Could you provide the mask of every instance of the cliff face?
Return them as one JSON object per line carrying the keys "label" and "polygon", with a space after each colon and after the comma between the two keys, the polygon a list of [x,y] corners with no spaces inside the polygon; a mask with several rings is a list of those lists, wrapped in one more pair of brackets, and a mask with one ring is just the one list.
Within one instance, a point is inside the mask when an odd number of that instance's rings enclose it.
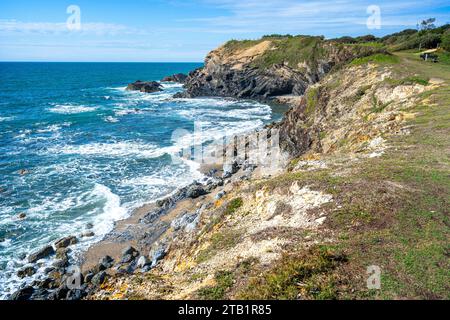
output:
{"label": "cliff face", "polygon": [[298,37],[266,38],[254,41],[231,41],[211,52],[206,58],[204,67],[191,73],[186,81],[184,97],[215,96],[260,99],[266,99],[282,95],[302,95],[308,86],[319,81],[335,66],[340,65],[355,58],[372,54],[380,49],[364,46],[338,44],[315,37],[296,36]]}
{"label": "cliff face", "polygon": [[[419,219],[425,218],[417,208],[422,203],[429,211],[429,201],[420,203],[422,183],[426,181],[435,193],[436,175],[449,175],[439,160],[443,154],[433,154],[435,140],[420,140],[434,123],[419,113],[447,112],[448,104],[431,108],[431,101],[423,94],[443,87],[443,80],[427,80],[421,73],[424,67],[414,60],[391,63],[372,63],[370,56],[360,64],[353,63],[325,76],[322,80],[308,88],[303,96],[286,96],[278,99],[293,106],[283,121],[276,125],[281,131],[283,147],[293,156],[302,155],[291,162],[287,171],[271,176],[258,168],[252,172],[242,168],[226,182],[204,197],[191,202],[180,203],[168,214],[174,223],[158,240],[158,244],[168,243],[164,258],[148,273],[114,277],[95,294],[94,298],[107,299],[320,299],[373,298],[374,291],[368,291],[365,277],[367,266],[395,260],[396,255],[412,249],[405,244],[404,239],[417,235],[416,241],[426,245],[431,241],[437,246],[447,245],[424,235],[419,224],[405,227],[404,222],[419,214]],[[383,293],[391,297],[422,296],[425,289],[435,293],[437,297],[443,296],[444,290],[428,288],[427,280],[417,271],[410,289],[402,292],[387,287]],[[419,185],[411,180],[411,174],[423,169],[424,155],[432,155],[427,163],[435,164],[435,171],[421,171]],[[383,265],[383,271],[402,283],[402,262],[392,266]],[[411,121],[419,116],[427,121],[415,122],[424,128],[411,129]],[[445,225],[430,215],[428,222],[436,228]],[[443,118],[436,113],[433,117],[439,126],[444,125]],[[444,251],[428,267],[446,259]],[[426,261],[418,259],[416,265],[419,271]],[[435,142],[441,144],[447,129]],[[380,243],[398,251],[384,250]],[[385,54],[382,59],[391,61],[393,57]],[[417,284],[420,288],[420,293],[412,293]],[[443,208],[446,202],[439,198]],[[439,271],[433,271],[438,278]]]}

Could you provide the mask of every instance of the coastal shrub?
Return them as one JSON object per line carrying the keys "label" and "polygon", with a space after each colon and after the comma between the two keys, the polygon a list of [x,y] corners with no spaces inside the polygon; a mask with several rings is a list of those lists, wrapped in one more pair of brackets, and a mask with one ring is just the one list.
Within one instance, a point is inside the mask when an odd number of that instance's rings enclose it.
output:
{"label": "coastal shrub", "polygon": [[243,199],[239,197],[240,198],[236,198],[230,201],[227,206],[225,212],[226,215],[228,215],[232,214],[237,210],[243,205]]}
{"label": "coastal shrub", "polygon": [[320,44],[323,42],[323,37],[303,36],[294,36],[296,37],[279,38],[273,40],[274,45],[274,49],[265,52],[253,61],[253,66],[261,68],[268,68],[276,64],[287,64],[293,68],[296,68],[301,63],[305,61],[313,61],[317,58],[324,56],[325,50]]}
{"label": "coastal shrub", "polygon": [[241,239],[242,232],[238,230],[230,229],[220,232],[216,233],[212,235],[209,246],[198,253],[196,261],[199,263],[206,261],[213,257],[218,251],[226,249],[231,248],[237,245]]}
{"label": "coastal shrub", "polygon": [[306,104],[305,115],[308,116],[309,116],[315,112],[316,106],[318,102],[319,96],[319,88],[311,88],[307,91],[306,96]]}
{"label": "coastal shrub", "polygon": [[270,271],[265,273],[262,277],[251,278],[247,286],[239,294],[237,298],[255,300],[281,300],[308,299],[333,299],[337,298],[337,291],[335,287],[332,273],[338,264],[346,260],[344,256],[334,254],[329,248],[317,246],[312,248],[304,254],[294,255],[284,255],[275,265]]}
{"label": "coastal shrub", "polygon": [[197,291],[198,296],[202,299],[209,300],[219,300],[223,299],[227,290],[233,285],[234,277],[232,272],[228,271],[218,271],[215,276],[216,285],[203,288]]}
{"label": "coastal shrub", "polygon": [[351,65],[361,65],[366,64],[370,62],[372,63],[383,64],[395,64],[400,62],[398,61],[400,61],[398,57],[393,55],[381,53],[377,53],[379,54],[376,54],[360,58],[358,58],[354,59],[351,63]]}
{"label": "coastal shrub", "polygon": [[449,52],[450,52],[450,30],[448,30],[443,34],[442,39],[441,47],[445,50]]}
{"label": "coastal shrub", "polygon": [[429,84],[429,80],[418,76],[410,76],[412,77],[408,77],[401,79],[396,79],[388,78],[384,80],[384,81],[393,86],[404,85],[409,85],[418,84],[423,85],[425,86]]}

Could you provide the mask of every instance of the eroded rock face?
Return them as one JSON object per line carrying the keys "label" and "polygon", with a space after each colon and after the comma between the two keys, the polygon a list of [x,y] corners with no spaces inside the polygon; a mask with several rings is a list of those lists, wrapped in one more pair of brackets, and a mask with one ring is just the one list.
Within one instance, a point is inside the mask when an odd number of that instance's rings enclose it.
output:
{"label": "eroded rock face", "polygon": [[155,81],[147,81],[149,82],[139,80],[133,83],[132,83],[127,86],[126,90],[131,91],[138,91],[146,93],[152,93],[162,91],[162,87],[161,84]]}
{"label": "eroded rock face", "polygon": [[338,46],[330,42],[322,41],[315,46],[312,53],[303,63],[296,65],[290,65],[286,62],[273,64],[256,64],[257,59],[269,51],[279,49],[277,42],[263,41],[250,48],[231,50],[225,45],[213,51],[206,57],[205,66],[190,73],[185,84],[186,92],[179,94],[179,97],[217,96],[259,99],[268,99],[275,96],[286,95],[302,95],[308,86],[319,81],[335,66],[351,60],[357,57],[372,54],[371,49],[362,52],[346,46]]}
{"label": "eroded rock face", "polygon": [[34,263],[39,260],[42,259],[46,258],[51,255],[55,253],[55,251],[52,246],[47,246],[29,255],[28,260],[29,263]]}
{"label": "eroded rock face", "polygon": [[168,76],[162,79],[163,82],[170,82],[185,83],[188,76],[185,74],[180,73],[169,76]]}

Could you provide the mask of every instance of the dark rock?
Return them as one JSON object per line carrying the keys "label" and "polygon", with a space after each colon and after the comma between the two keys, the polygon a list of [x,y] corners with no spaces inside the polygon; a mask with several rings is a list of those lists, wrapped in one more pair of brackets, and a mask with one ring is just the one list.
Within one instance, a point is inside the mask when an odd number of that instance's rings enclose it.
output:
{"label": "dark rock", "polygon": [[17,275],[18,277],[23,278],[28,277],[36,273],[36,269],[35,268],[31,266],[27,266],[22,269],[18,270]]}
{"label": "dark rock", "polygon": [[18,171],[19,175],[25,175],[29,173],[30,172],[26,169],[22,169]]}
{"label": "dark rock", "polygon": [[26,253],[21,253],[18,255],[18,259],[23,260],[26,258]]}
{"label": "dark rock", "polygon": [[87,223],[86,225],[86,229],[92,229],[93,228],[93,224],[91,223]]}
{"label": "dark rock", "polygon": [[55,253],[55,251],[52,246],[47,246],[33,253],[28,256],[28,262],[30,263],[34,263],[39,260],[42,259],[46,258]]}
{"label": "dark rock", "polygon": [[123,256],[120,262],[122,264],[130,263],[130,262],[134,260],[134,256],[130,254],[127,254]]}
{"label": "dark rock", "polygon": [[29,286],[27,286],[25,287],[20,289],[15,292],[11,295],[10,300],[29,300],[33,294],[34,292],[34,288]]}
{"label": "dark rock", "polygon": [[188,189],[186,194],[187,196],[188,197],[194,199],[199,198],[199,197],[204,195],[208,193],[207,192],[201,185],[191,185]]}
{"label": "dark rock", "polygon": [[93,277],[94,277],[94,273],[90,272],[86,274],[84,278],[85,283],[90,283]]}
{"label": "dark rock", "polygon": [[60,248],[65,248],[71,245],[78,243],[78,239],[74,236],[69,236],[64,238],[63,238],[55,242],[55,246],[57,249]]}
{"label": "dark rock", "polygon": [[78,289],[68,290],[66,297],[66,300],[81,300],[83,298],[84,294],[83,290]]}
{"label": "dark rock", "polygon": [[46,289],[55,289],[59,287],[60,282],[53,278],[49,277],[48,277],[41,281],[39,286]]}
{"label": "dark rock", "polygon": [[49,291],[44,288],[40,288],[36,290],[35,290],[31,298],[29,299],[34,300],[42,301],[40,300],[46,300],[48,299]]}
{"label": "dark rock", "polygon": [[131,246],[129,246],[125,248],[122,252],[122,256],[130,255],[134,257],[136,257],[140,254],[139,253],[136,249]]}
{"label": "dark rock", "polygon": [[185,82],[188,77],[187,75],[180,73],[178,74],[177,74],[163,78],[162,81],[165,82],[170,82],[185,83]]}
{"label": "dark rock", "polygon": [[120,264],[116,267],[116,271],[119,273],[125,274],[129,274],[133,273],[136,267],[136,265],[135,263],[131,263],[129,264]]}
{"label": "dark rock", "polygon": [[55,255],[56,259],[68,259],[68,254],[71,250],[68,248],[58,248]]}
{"label": "dark rock", "polygon": [[90,282],[95,286],[99,286],[103,284],[105,281],[107,277],[107,275],[105,271],[102,271],[100,272],[94,276],[92,278]]}
{"label": "dark rock", "polygon": [[69,262],[67,258],[62,258],[64,259],[59,259],[55,260],[52,264],[53,267],[60,269],[65,268],[69,266]]}
{"label": "dark rock", "polygon": [[160,83],[153,81],[146,82],[138,80],[138,81],[128,85],[126,90],[133,91],[138,91],[148,93],[152,93],[162,91],[162,87]]}
{"label": "dark rock", "polygon": [[108,256],[106,256],[101,259],[100,258],[99,264],[101,264],[107,268],[109,268],[113,266],[114,260],[113,258],[107,255]]}
{"label": "dark rock", "polygon": [[0,238],[0,243],[4,242],[5,240],[5,238],[1,237]]}
{"label": "dark rock", "polygon": [[21,213],[17,216],[19,217],[17,218],[22,220],[26,218],[28,216],[24,213]]}
{"label": "dark rock", "polygon": [[85,232],[80,236],[85,237],[92,237],[96,234],[94,232],[90,231],[89,232]]}
{"label": "dark rock", "polygon": [[61,300],[65,299],[69,290],[67,287],[68,286],[63,285],[55,290],[52,295],[54,300]]}
{"label": "dark rock", "polygon": [[47,274],[48,274],[56,270],[56,269],[57,268],[53,267],[49,266],[51,267],[47,267],[44,269],[44,273]]}
{"label": "dark rock", "polygon": [[227,179],[232,177],[232,173],[229,171],[224,171],[223,175],[222,176],[223,179]]}

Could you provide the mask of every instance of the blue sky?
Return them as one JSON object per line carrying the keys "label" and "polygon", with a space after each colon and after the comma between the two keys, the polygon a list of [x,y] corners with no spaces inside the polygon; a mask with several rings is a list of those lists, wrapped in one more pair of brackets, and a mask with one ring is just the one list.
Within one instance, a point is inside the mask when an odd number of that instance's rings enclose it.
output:
{"label": "blue sky", "polygon": [[[328,38],[346,35],[354,36],[368,34],[383,35],[407,28],[415,28],[418,21],[431,17],[436,17],[438,26],[450,22],[450,2],[437,0],[406,1],[384,0],[359,1],[341,0],[334,1],[322,0],[311,1],[301,0],[130,0],[73,0],[69,1],[29,0],[0,0],[0,61],[202,61],[209,51],[230,39],[254,39],[266,34],[279,33],[323,35]],[[81,30],[68,30],[66,23],[70,15],[66,12],[69,5],[77,5],[81,11]],[[381,14],[381,29],[368,30],[366,23],[369,16],[367,9],[370,4],[379,6]]]}

